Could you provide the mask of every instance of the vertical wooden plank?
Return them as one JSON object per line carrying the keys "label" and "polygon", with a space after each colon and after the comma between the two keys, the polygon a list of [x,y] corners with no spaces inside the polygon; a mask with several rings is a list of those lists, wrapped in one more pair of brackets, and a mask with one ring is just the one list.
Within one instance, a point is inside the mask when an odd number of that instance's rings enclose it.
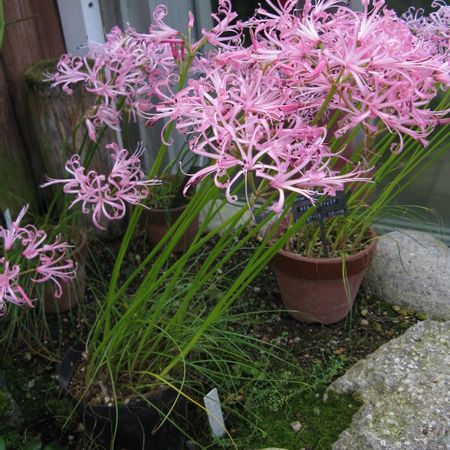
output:
{"label": "vertical wooden plank", "polygon": [[24,146],[20,136],[11,102],[7,83],[2,62],[0,64],[0,209],[3,211],[9,208],[13,214],[16,214],[25,203],[30,203],[33,207],[37,207],[37,198],[35,184],[31,172]]}
{"label": "vertical wooden plank", "polygon": [[[6,121],[1,124],[16,137],[2,140],[5,146],[2,150],[2,158],[14,156],[16,164],[23,163],[22,172],[26,172],[31,166],[29,179],[33,181],[35,186],[42,180],[44,173],[42,161],[37,150],[37,141],[29,125],[29,118],[24,77],[25,70],[30,66],[40,60],[60,56],[65,50],[59,19],[58,11],[54,0],[16,0],[4,2],[6,28],[2,51],[3,70],[2,105],[5,109],[2,118]],[[10,107],[4,106],[8,103]]]}
{"label": "vertical wooden plank", "polygon": [[42,0],[38,2],[29,0],[4,1],[6,23],[11,22],[6,29],[4,44],[2,51],[2,55],[5,62],[6,77],[11,89],[11,94],[14,99],[14,105],[20,122],[26,124],[26,108],[25,89],[23,75],[27,68],[41,59],[47,59],[60,56],[65,50],[59,22],[58,14],[53,0]]}

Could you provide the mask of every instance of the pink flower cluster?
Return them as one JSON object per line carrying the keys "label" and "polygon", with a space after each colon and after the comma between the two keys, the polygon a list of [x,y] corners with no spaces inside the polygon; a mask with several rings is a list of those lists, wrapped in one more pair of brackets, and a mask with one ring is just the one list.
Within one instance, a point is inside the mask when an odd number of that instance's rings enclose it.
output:
{"label": "pink flower cluster", "polygon": [[[177,129],[187,136],[190,147],[193,152],[210,160],[211,164],[192,175],[186,186],[185,191],[209,174],[214,174],[215,184],[219,187],[225,189],[228,200],[233,203],[238,198],[231,192],[243,178],[247,199],[252,192],[252,184],[266,180],[271,191],[278,191],[278,201],[271,206],[277,213],[283,209],[285,189],[312,198],[314,193],[334,195],[337,190],[343,190],[344,183],[362,179],[361,172],[356,169],[342,175],[333,171],[327,164],[333,153],[325,143],[327,131],[324,127],[311,126],[300,114],[293,114],[293,109],[289,102],[289,90],[278,89],[276,80],[250,68],[237,70],[232,66],[225,66],[211,72],[200,80],[190,80],[188,87],[175,96],[176,113],[169,107],[160,114],[178,115]],[[260,191],[259,196],[268,193]]]}
{"label": "pink flower cluster", "polygon": [[100,174],[93,170],[89,171],[81,164],[79,155],[75,154],[70,158],[65,167],[71,177],[64,179],[49,179],[41,187],[57,184],[64,184],[64,193],[75,195],[75,200],[71,203],[70,208],[81,202],[82,213],[87,214],[92,214],[92,220],[95,226],[100,229],[106,229],[102,223],[104,219],[111,220],[120,220],[125,216],[128,204],[137,205],[149,195],[148,186],[159,184],[160,180],[145,180],[140,163],[140,159],[144,151],[144,147],[138,147],[130,157],[128,150],[119,148],[117,144],[113,143],[106,146],[111,152],[114,163],[109,174]]}
{"label": "pink flower cluster", "polygon": [[[152,96],[161,95],[162,90],[177,81],[173,74],[174,62],[170,47],[152,39],[151,35],[140,34],[130,27],[123,31],[116,27],[107,35],[105,44],[92,44],[86,57],[63,55],[57,65],[57,72],[47,78],[53,82],[52,86],[61,86],[68,95],[73,93],[72,84],[82,83],[86,91],[96,96],[99,101],[86,114],[86,123],[91,140],[96,141],[96,130],[104,125],[117,130],[122,120],[135,120],[140,112],[149,110],[152,105]],[[127,116],[123,117],[124,112]]]}
{"label": "pink flower cluster", "polygon": [[278,7],[276,16],[260,8],[258,17],[254,18],[250,25],[253,36],[248,58],[276,72],[279,77],[293,89],[293,99],[298,98],[301,103],[305,93],[313,94],[313,99],[307,106],[314,112],[320,107],[334,87],[336,91],[330,102],[329,111],[341,111],[343,117],[337,134],[344,133],[361,123],[367,134],[375,133],[382,127],[399,135],[399,152],[403,146],[403,136],[408,135],[426,145],[426,137],[449,111],[432,111],[427,104],[436,96],[439,85],[446,88],[450,83],[448,52],[441,54],[431,51],[428,40],[414,34],[405,22],[384,6],[384,0],[362,0],[364,12],[353,12],[341,0],[319,0],[314,4],[307,0],[300,16],[294,14],[294,1],[288,1],[285,7]]}
{"label": "pink flower cluster", "polygon": [[61,240],[60,236],[56,237],[52,243],[47,243],[48,237],[44,231],[37,229],[32,225],[21,226],[20,223],[28,210],[28,206],[24,206],[20,212],[17,218],[8,228],[0,227],[0,237],[3,242],[3,255],[0,259],[0,315],[6,314],[7,303],[12,303],[19,306],[26,305],[33,308],[33,302],[25,291],[23,285],[30,279],[32,283],[43,283],[52,282],[55,286],[55,297],[60,298],[62,294],[62,287],[61,282],[66,282],[70,279],[75,277],[76,265],[73,261],[67,258],[67,250],[70,246]]}
{"label": "pink flower cluster", "polygon": [[429,42],[430,46],[430,51],[442,55],[448,54],[450,43],[450,8],[444,0],[434,0],[431,7],[438,8],[427,16],[423,16],[423,10],[411,7],[402,17],[414,34],[424,40]]}
{"label": "pink flower cluster", "polygon": [[[118,131],[122,121],[133,120],[151,110],[156,100],[171,97],[173,88],[179,82],[178,68],[182,66],[187,50],[191,55],[208,40],[218,45],[224,40],[230,40],[229,34],[231,30],[237,39],[241,34],[228,24],[237,15],[231,12],[231,0],[221,0],[220,13],[225,16],[213,15],[217,25],[209,31],[204,31],[204,35],[198,42],[192,43],[179,32],[165,24],[164,19],[167,14],[167,7],[161,4],[154,9],[153,21],[148,34],[140,34],[130,27],[123,31],[116,26],[107,34],[105,43],[91,43],[86,57],[80,57],[67,54],[62,56],[57,65],[56,73],[47,75],[47,80],[52,82],[52,86],[60,86],[70,96],[73,92],[73,85],[81,83],[86,91],[96,96],[97,102],[86,114],[85,123],[91,140],[96,141],[96,130],[105,125]],[[188,26],[189,30],[193,28],[194,18],[190,12]],[[227,34],[226,38],[221,36]]]}
{"label": "pink flower cluster", "polygon": [[[445,55],[430,50],[429,40],[412,32],[409,25],[384,6],[384,0],[361,0],[365,11],[353,12],[342,0],[307,0],[301,13],[296,10],[296,0],[265,0],[272,10],[259,7],[256,15],[246,23],[235,26],[232,43],[222,42],[200,78],[190,80],[184,89],[158,106],[152,120],[164,118],[174,121],[179,132],[186,136],[192,152],[210,159],[211,165],[192,175],[186,189],[212,173],[218,187],[225,189],[229,201],[237,200],[231,189],[242,179],[248,195],[266,195],[277,190],[279,199],[273,206],[274,211],[281,211],[286,191],[293,191],[311,198],[313,193],[333,194],[347,183],[365,179],[364,161],[343,173],[335,167],[349,168],[349,164],[336,164],[336,159],[348,163],[342,154],[330,151],[326,128],[319,126],[337,111],[341,113],[335,137],[340,137],[356,126],[361,126],[367,135],[375,136],[384,129],[399,135],[398,152],[403,148],[403,136],[407,135],[426,145],[426,138],[436,125],[444,122],[447,111],[432,111],[427,104],[436,96],[439,86],[447,87],[450,81],[448,51]],[[245,48],[236,37],[245,27],[251,39],[250,46]]]}

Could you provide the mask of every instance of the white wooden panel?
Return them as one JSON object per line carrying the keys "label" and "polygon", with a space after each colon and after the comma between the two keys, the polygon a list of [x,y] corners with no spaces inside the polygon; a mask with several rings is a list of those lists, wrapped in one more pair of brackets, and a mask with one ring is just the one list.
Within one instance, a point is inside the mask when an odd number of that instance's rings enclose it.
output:
{"label": "white wooden panel", "polygon": [[122,25],[125,26],[129,24],[139,32],[143,33],[147,32],[150,22],[150,10],[148,6],[147,1],[143,0],[119,0],[120,11],[122,20]]}
{"label": "white wooden panel", "polygon": [[202,28],[207,29],[211,29],[213,25],[213,21],[211,17],[211,0],[193,0],[194,8],[193,12],[195,16],[196,20],[196,26],[198,38],[200,35]]}
{"label": "white wooden panel", "polygon": [[104,42],[104,33],[99,4],[98,0],[58,0],[58,6],[66,47],[68,52],[74,55],[84,55],[87,51],[86,44],[89,42]]}

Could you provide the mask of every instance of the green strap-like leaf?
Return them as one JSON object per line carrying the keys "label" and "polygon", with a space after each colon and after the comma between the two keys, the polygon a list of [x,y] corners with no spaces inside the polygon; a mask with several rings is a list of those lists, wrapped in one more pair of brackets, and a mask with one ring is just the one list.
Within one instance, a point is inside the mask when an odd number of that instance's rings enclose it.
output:
{"label": "green strap-like leaf", "polygon": [[4,438],[0,436],[0,450],[6,450],[6,444]]}

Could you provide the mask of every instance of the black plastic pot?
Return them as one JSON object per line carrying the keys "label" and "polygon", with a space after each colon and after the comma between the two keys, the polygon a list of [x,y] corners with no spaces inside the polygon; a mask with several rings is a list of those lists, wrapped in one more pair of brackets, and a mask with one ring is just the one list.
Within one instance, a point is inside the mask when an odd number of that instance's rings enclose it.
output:
{"label": "black plastic pot", "polygon": [[[185,436],[168,419],[161,425],[164,416],[171,408],[175,401],[178,401],[170,417],[172,421],[178,419],[182,422],[186,420],[186,403],[182,398],[176,399],[177,393],[173,390],[165,390],[151,397],[148,402],[141,401],[115,406],[94,406],[77,401],[68,390],[69,384],[75,370],[81,359],[84,348],[83,344],[79,343],[73,347],[65,354],[61,363],[59,374],[59,381],[61,386],[78,406],[82,415],[84,425],[87,431],[95,441],[100,448],[123,450],[184,450]],[[115,437],[113,442],[114,430]]]}

